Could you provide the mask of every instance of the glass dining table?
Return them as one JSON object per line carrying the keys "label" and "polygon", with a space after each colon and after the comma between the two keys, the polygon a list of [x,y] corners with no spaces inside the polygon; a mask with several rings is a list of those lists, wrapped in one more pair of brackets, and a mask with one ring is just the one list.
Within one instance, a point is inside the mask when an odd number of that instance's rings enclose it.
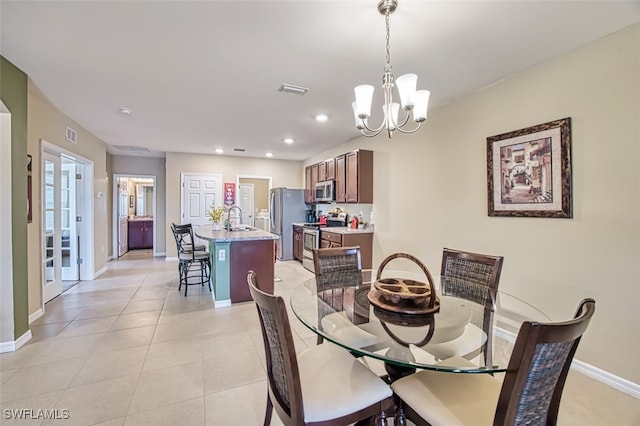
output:
{"label": "glass dining table", "polygon": [[373,358],[383,361],[389,377],[392,381],[421,369],[435,370],[454,373],[493,373],[506,371],[508,363],[520,325],[525,321],[550,322],[550,318],[534,306],[505,292],[491,290],[486,287],[441,277],[435,288],[438,303],[435,312],[424,312],[423,305],[402,300],[395,304],[388,300],[380,300],[375,270],[363,270],[361,283],[346,283],[319,291],[316,278],[309,279],[294,289],[290,301],[293,313],[305,326],[324,339],[348,350],[355,355]]}

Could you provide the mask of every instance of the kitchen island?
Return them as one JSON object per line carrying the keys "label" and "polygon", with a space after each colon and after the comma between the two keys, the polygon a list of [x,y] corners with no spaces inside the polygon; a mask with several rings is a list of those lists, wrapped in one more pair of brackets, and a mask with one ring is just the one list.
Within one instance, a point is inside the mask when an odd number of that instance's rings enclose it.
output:
{"label": "kitchen island", "polygon": [[273,295],[274,285],[275,241],[279,239],[277,235],[255,228],[248,230],[229,231],[225,230],[213,230],[211,226],[194,226],[194,233],[196,237],[208,241],[212,267],[211,280],[215,308],[229,306],[233,303],[243,302],[252,300],[246,278],[248,270],[253,270],[257,275],[257,279],[260,289]]}

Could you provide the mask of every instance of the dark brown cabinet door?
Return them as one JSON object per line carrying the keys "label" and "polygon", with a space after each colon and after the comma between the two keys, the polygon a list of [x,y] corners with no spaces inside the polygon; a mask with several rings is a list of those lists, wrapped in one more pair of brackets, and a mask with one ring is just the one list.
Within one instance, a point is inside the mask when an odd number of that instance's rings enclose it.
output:
{"label": "dark brown cabinet door", "polygon": [[318,181],[318,164],[315,164],[311,166],[311,202],[314,203],[316,202],[315,195],[315,185]]}
{"label": "dark brown cabinet door", "polygon": [[359,201],[358,198],[358,152],[352,152],[346,154],[345,177],[345,202],[357,203]]}
{"label": "dark brown cabinet door", "polygon": [[327,160],[324,162],[325,166],[325,180],[334,180],[336,179],[335,170],[335,159],[334,158]]}
{"label": "dark brown cabinet door", "polygon": [[345,178],[346,166],[346,155],[342,155],[335,158],[335,197],[337,202],[344,202],[345,198],[346,188]]}
{"label": "dark brown cabinet door", "polygon": [[305,201],[308,205],[309,204],[313,202],[313,198],[312,197],[314,193],[314,189],[312,185],[312,179],[311,166],[307,166],[305,169]]}
{"label": "dark brown cabinet door", "polygon": [[303,237],[303,230],[301,226],[293,226],[293,254],[294,258],[301,261],[303,256],[303,245],[302,241]]}
{"label": "dark brown cabinet door", "polygon": [[130,221],[128,224],[128,249],[144,249],[153,247],[153,221]]}

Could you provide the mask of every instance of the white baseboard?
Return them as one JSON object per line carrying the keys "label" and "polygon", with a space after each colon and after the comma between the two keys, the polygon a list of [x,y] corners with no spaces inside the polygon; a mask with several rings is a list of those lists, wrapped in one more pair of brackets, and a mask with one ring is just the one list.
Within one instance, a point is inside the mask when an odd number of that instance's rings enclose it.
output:
{"label": "white baseboard", "polygon": [[178,261],[178,257],[177,256],[175,257],[165,257],[165,261],[169,262],[170,261]]}
{"label": "white baseboard", "polygon": [[156,252],[152,255],[155,257],[157,257],[166,256],[166,252]]}
{"label": "white baseboard", "polygon": [[230,307],[231,305],[231,300],[229,299],[225,300],[217,301],[214,300],[214,306],[215,308],[219,308]]}
{"label": "white baseboard", "polygon": [[99,277],[102,274],[108,270],[107,266],[105,265],[104,267],[97,271],[94,275],[93,279],[95,279]]}
{"label": "white baseboard", "polygon": [[44,310],[42,307],[35,312],[33,314],[29,315],[29,324],[31,324],[38,319],[44,315]]}
{"label": "white baseboard", "polygon": [[[574,358],[571,365],[571,369],[592,378],[613,388],[636,398],[640,400],[640,384],[635,383],[606,371],[587,363]],[[516,336],[514,333],[498,328],[495,335],[511,342],[515,342]]]}
{"label": "white baseboard", "polygon": [[640,384],[635,383],[594,366],[574,358],[571,368],[591,378],[608,385],[613,388],[636,398],[640,400]]}
{"label": "white baseboard", "polygon": [[13,352],[17,350],[29,341],[32,337],[31,330],[27,330],[24,334],[14,341],[6,342],[0,342],[0,353]]}

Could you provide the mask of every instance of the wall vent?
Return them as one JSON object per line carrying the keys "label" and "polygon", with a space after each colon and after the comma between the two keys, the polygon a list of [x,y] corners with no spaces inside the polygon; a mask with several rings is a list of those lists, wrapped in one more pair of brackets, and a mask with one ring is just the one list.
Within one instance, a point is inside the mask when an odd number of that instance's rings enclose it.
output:
{"label": "wall vent", "polygon": [[66,127],[66,131],[65,138],[68,141],[72,143],[77,144],[78,139],[78,135],[77,131],[69,127]]}
{"label": "wall vent", "polygon": [[236,152],[245,152],[245,149],[243,148],[234,148],[233,150]]}

